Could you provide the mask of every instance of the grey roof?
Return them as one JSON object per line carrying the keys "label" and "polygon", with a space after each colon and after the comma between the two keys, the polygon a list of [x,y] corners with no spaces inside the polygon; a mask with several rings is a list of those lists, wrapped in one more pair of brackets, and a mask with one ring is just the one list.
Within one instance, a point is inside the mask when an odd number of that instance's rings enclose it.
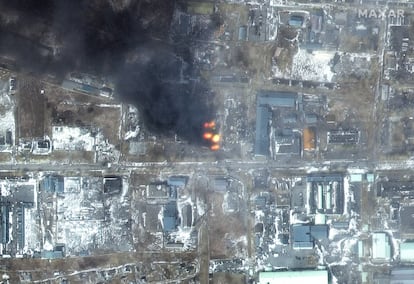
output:
{"label": "grey roof", "polygon": [[312,113],[309,113],[305,115],[305,122],[308,123],[316,123],[317,121],[317,115]]}
{"label": "grey roof", "polygon": [[184,187],[186,186],[188,178],[184,176],[172,176],[168,178],[167,183],[167,184],[171,186]]}
{"label": "grey roof", "polygon": [[229,186],[229,181],[225,178],[215,178],[214,181],[214,190],[219,191],[226,191],[228,186]]}
{"label": "grey roof", "polygon": [[310,233],[313,239],[321,240],[329,238],[328,237],[328,226],[326,225],[314,225],[310,227]]}
{"label": "grey roof", "polygon": [[311,175],[307,176],[307,182],[328,182],[335,181],[342,182],[343,180],[343,178],[341,174],[328,174],[324,175]]}
{"label": "grey roof", "polygon": [[292,238],[294,243],[311,242],[315,240],[322,240],[328,238],[328,226],[326,225],[293,225],[292,228]]}
{"label": "grey roof", "polygon": [[169,194],[169,187],[164,183],[153,183],[155,184],[150,184],[148,187],[147,194],[147,198],[168,198]]}
{"label": "grey roof", "polygon": [[13,193],[14,200],[17,202],[30,203],[34,203],[34,185],[30,185],[25,184],[21,185],[17,185],[14,190]]}
{"label": "grey roof", "polygon": [[291,113],[287,115],[282,117],[283,122],[286,123],[296,123],[297,121],[297,115],[295,113]]}
{"label": "grey roof", "polygon": [[313,242],[296,242],[294,243],[293,244],[293,248],[298,249],[312,249],[313,247]]}
{"label": "grey roof", "polygon": [[238,36],[238,40],[243,40],[243,41],[247,40],[247,27],[245,26],[240,26],[239,29]]}
{"label": "grey roof", "polygon": [[411,266],[411,268],[406,267],[408,268],[396,268],[391,271],[390,284],[414,284],[414,270]]}
{"label": "grey roof", "polygon": [[262,90],[258,94],[257,98],[256,115],[256,127],[255,150],[255,154],[260,155],[267,156],[269,153],[269,148],[270,144],[269,137],[269,121],[272,117],[272,113],[270,108],[275,107],[286,107],[295,108],[297,95],[296,93],[268,91]]}
{"label": "grey roof", "polygon": [[267,200],[265,196],[257,196],[255,200],[255,203],[256,207],[263,208],[266,206],[266,202]]}
{"label": "grey roof", "polygon": [[297,93],[285,92],[280,92],[270,91],[260,90],[257,99],[257,105],[260,106],[267,105],[271,107],[290,107],[294,108],[296,104]]}
{"label": "grey roof", "polygon": [[403,206],[400,211],[400,220],[401,218],[400,232],[404,235],[408,235],[413,236],[414,234],[414,217],[413,219],[414,211],[414,206]]}

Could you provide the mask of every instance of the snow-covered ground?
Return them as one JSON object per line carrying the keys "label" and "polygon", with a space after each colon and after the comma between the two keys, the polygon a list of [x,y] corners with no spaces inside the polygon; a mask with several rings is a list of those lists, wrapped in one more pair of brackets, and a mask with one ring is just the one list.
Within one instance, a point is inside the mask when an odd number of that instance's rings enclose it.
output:
{"label": "snow-covered ground", "polygon": [[[273,8],[269,8],[267,11],[267,15],[268,33],[268,40],[271,41],[275,41],[277,37],[277,34],[279,21],[277,13],[277,10]],[[271,0],[273,1],[275,0]]]}
{"label": "snow-covered ground", "polygon": [[293,57],[293,59],[291,68],[285,71],[281,70],[275,65],[272,67],[273,77],[300,80],[305,80],[321,82],[332,82],[335,74],[332,72],[330,63],[334,56],[336,52],[328,51],[318,51],[308,52],[307,50],[299,48],[297,52]]}
{"label": "snow-covered ground", "polygon": [[39,229],[36,224],[37,224],[36,217],[36,210],[34,207],[33,209],[25,208],[24,214],[25,236],[25,246],[23,249],[23,253],[31,254],[31,252],[40,250],[40,243],[39,234],[38,236]]}
{"label": "snow-covered ground", "polygon": [[[126,251],[132,249],[131,242],[130,233],[126,224],[130,218],[128,193],[129,187],[128,181],[124,178],[121,192],[112,196],[104,196],[102,191],[103,187],[103,179],[100,177],[65,177],[64,182],[64,193],[59,195],[57,199],[57,218],[58,222],[57,227],[57,242],[66,244],[66,255],[75,255],[95,249],[105,248],[121,251]],[[43,247],[48,244],[44,242]]]}
{"label": "snow-covered ground", "polygon": [[[6,89],[0,90],[0,107],[1,105],[0,112],[0,136],[6,137],[6,131],[11,131],[12,133],[12,139],[14,144],[15,142],[15,118],[14,114],[15,108],[15,104],[11,97],[8,93],[7,88]],[[5,152],[12,151],[7,147],[0,147],[0,151],[7,151]]]}
{"label": "snow-covered ground", "polygon": [[95,138],[91,134],[89,130],[85,128],[72,127],[66,126],[53,126],[52,133],[53,145],[55,150],[74,150],[93,151],[93,147],[95,144]]}

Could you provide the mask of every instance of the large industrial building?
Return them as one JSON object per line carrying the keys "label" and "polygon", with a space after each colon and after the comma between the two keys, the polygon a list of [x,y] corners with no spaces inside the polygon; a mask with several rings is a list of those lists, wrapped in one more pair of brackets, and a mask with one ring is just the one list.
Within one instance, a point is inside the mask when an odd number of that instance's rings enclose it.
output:
{"label": "large industrial building", "polygon": [[343,177],[339,174],[331,174],[327,175],[315,175],[307,177],[309,199],[309,207],[308,205],[309,214],[319,213],[328,214],[342,214],[344,211],[344,200]]}
{"label": "large industrial building", "polygon": [[269,123],[272,118],[272,108],[286,108],[295,109],[296,107],[297,94],[293,93],[284,92],[264,91],[260,91],[257,97],[256,114],[256,130],[255,147],[254,151],[256,156],[268,156],[270,153],[270,137],[269,130],[270,126]]}
{"label": "large industrial building", "polygon": [[292,271],[270,272],[263,272],[259,273],[259,284],[281,284],[279,283],[288,284],[328,284],[328,270],[306,270],[304,271]]}

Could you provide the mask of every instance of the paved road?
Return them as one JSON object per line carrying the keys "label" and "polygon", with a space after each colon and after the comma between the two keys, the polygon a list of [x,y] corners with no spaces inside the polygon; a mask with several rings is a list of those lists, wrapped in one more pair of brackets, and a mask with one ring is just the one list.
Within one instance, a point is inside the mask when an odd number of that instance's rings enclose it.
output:
{"label": "paved road", "polygon": [[209,161],[201,162],[192,162],[188,161],[176,162],[155,162],[127,163],[113,164],[110,168],[102,166],[101,164],[69,164],[47,163],[26,164],[22,163],[8,164],[0,164],[0,172],[20,171],[27,172],[35,171],[68,172],[80,171],[78,172],[92,171],[113,173],[120,172],[120,173],[134,171],[147,170],[152,168],[165,169],[187,170],[192,171],[195,169],[226,169],[234,171],[248,171],[254,169],[266,168],[271,170],[292,171],[300,174],[319,171],[344,171],[348,169],[364,169],[368,171],[383,170],[404,170],[414,167],[414,160],[373,162],[368,160],[362,161],[343,160],[320,162],[313,162],[295,161],[288,163],[282,163],[278,161],[268,160],[223,160],[213,162]]}

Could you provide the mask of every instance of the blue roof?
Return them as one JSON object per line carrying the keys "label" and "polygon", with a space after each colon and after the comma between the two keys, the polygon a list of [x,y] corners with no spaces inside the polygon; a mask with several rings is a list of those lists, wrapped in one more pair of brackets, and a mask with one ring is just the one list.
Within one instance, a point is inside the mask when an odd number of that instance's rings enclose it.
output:
{"label": "blue roof", "polygon": [[291,17],[289,21],[289,25],[294,26],[302,26],[303,22],[303,18],[302,16],[294,15],[292,16]]}
{"label": "blue roof", "polygon": [[310,227],[309,225],[295,225],[293,226],[292,227],[292,237],[294,242],[311,242]]}
{"label": "blue roof", "polygon": [[271,111],[270,111],[268,106],[259,106],[258,108],[257,106],[256,125],[256,129],[255,150],[255,154],[258,155],[268,155],[269,151],[270,142],[269,139],[269,121],[271,118]]}
{"label": "blue roof", "polygon": [[293,225],[292,228],[292,238],[294,243],[305,243],[312,242],[315,240],[322,240],[328,238],[328,226],[326,225]]}
{"label": "blue roof", "polygon": [[45,190],[49,192],[53,192],[62,193],[64,192],[64,181],[63,177],[59,176],[47,176],[42,180],[41,185],[41,189]]}
{"label": "blue roof", "polygon": [[88,93],[91,94],[98,95],[100,94],[100,90],[97,88],[90,85],[88,85],[84,84],[69,80],[64,80],[62,83],[62,88],[70,90],[74,90],[80,92]]}
{"label": "blue roof", "polygon": [[164,206],[163,217],[163,227],[165,232],[169,232],[174,231],[177,229],[179,222],[178,216],[177,203],[173,201],[168,203]]}

